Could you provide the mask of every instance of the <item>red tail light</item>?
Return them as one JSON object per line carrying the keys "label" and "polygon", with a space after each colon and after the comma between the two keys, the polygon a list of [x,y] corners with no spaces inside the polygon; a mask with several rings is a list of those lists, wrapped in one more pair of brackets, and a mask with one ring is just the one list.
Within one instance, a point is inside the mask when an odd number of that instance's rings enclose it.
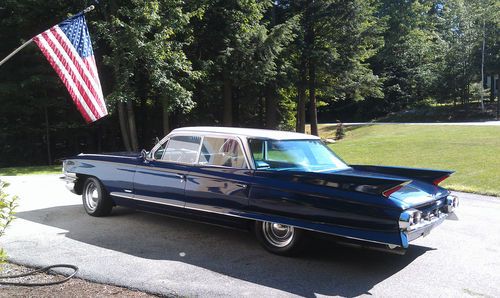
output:
{"label": "red tail light", "polygon": [[388,197],[393,193],[401,189],[404,185],[405,184],[402,184],[398,185],[394,187],[388,189],[383,192],[382,193],[383,196]]}
{"label": "red tail light", "polygon": [[440,183],[449,177],[451,175],[445,175],[443,176],[438,178],[434,180],[433,179],[433,184],[437,186]]}

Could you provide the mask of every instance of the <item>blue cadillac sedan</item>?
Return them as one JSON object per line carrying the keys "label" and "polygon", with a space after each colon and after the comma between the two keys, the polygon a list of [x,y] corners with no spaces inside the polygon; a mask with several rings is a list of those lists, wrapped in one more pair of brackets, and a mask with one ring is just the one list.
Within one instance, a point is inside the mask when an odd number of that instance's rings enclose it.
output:
{"label": "blue cadillac sedan", "polygon": [[289,132],[258,129],[215,127],[186,127],[174,130],[154,146],[151,151],[138,153],[83,154],[64,160],[63,167],[67,188],[77,194],[81,194],[85,211],[92,216],[107,216],[116,205],[227,226],[251,229],[263,247],[273,253],[293,256],[304,248],[312,234],[329,235],[340,242],[402,254],[408,249],[410,241],[427,234],[458,207],[458,199],[438,184],[454,172],[450,171],[365,165],[348,165],[316,136]]}

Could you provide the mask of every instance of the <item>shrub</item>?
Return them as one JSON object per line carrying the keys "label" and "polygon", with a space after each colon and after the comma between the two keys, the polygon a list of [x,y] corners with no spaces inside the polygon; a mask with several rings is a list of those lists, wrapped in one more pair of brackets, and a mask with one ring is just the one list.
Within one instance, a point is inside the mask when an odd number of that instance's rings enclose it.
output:
{"label": "shrub", "polygon": [[345,135],[345,129],[342,122],[338,121],[337,121],[338,123],[336,128],[335,137],[336,140],[341,140]]}
{"label": "shrub", "polygon": [[[10,196],[3,191],[8,185],[8,184],[0,180],[0,237],[3,236],[7,228],[15,218],[14,216],[15,212],[14,211],[17,206],[17,202],[18,196]],[[0,264],[5,262],[7,257],[6,253],[3,248],[0,248]]]}

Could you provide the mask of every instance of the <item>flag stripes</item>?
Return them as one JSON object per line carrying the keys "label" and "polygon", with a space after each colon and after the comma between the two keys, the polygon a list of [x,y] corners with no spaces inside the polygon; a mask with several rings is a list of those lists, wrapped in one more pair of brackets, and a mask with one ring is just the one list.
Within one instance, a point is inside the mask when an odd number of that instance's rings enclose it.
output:
{"label": "flag stripes", "polygon": [[[68,70],[82,95],[86,95],[85,98],[89,100],[88,104],[96,117],[102,116],[101,108],[95,99],[97,94],[95,91],[95,84],[89,73],[86,67],[81,65],[75,65],[75,63],[79,62],[83,64],[82,60],[77,58],[73,55],[70,57],[67,53],[73,54],[71,51],[72,47],[69,47],[69,51],[67,50],[68,46],[63,47],[59,41],[60,35],[58,40],[51,31],[53,30],[49,30],[42,34],[42,35],[54,51],[59,58],[63,57],[63,63]],[[86,74],[84,79],[81,74]]]}
{"label": "flag stripes", "polygon": [[73,80],[67,70],[62,63],[59,58],[54,52],[45,39],[42,35],[38,35],[34,40],[40,48],[42,52],[56,71],[68,90],[72,98],[80,112],[88,123],[97,120],[96,116],[92,112],[88,106],[87,102],[83,98],[77,88]]}
{"label": "flag stripes", "polygon": [[[38,45],[42,52],[61,79],[68,90],[75,104],[87,123],[95,121],[107,115],[107,110],[105,105],[93,55],[82,57],[82,53],[78,52],[74,45],[58,25],[49,29],[34,37],[33,41]],[[77,24],[74,28],[81,29],[81,24]],[[86,42],[90,43],[90,38]]]}

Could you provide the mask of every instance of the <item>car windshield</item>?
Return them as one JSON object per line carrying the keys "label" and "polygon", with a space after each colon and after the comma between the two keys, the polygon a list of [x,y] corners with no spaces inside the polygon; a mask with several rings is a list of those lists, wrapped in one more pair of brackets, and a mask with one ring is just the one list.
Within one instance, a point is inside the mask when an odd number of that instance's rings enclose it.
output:
{"label": "car windshield", "polygon": [[256,169],[281,170],[291,170],[312,171],[317,172],[324,171],[337,170],[349,168],[349,166],[343,161],[329,148],[325,144],[319,140],[273,140],[249,139],[249,143],[255,164]]}

